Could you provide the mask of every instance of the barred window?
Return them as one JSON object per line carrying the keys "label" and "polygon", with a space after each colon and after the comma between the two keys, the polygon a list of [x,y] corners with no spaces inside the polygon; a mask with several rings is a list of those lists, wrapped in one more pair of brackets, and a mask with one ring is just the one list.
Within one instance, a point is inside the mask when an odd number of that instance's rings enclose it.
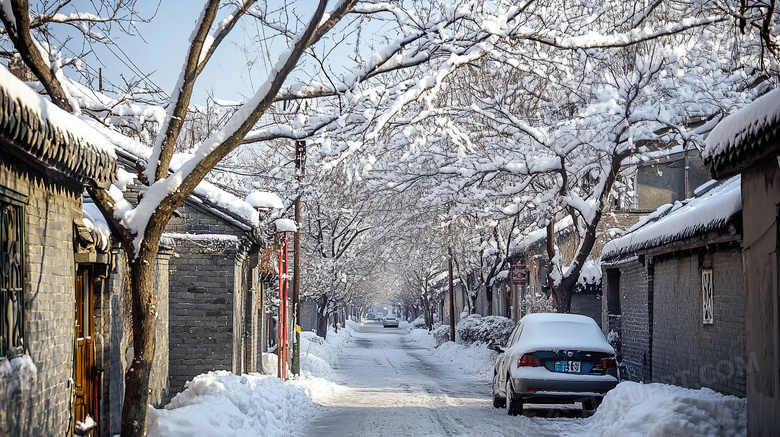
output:
{"label": "barred window", "polygon": [[714,324],[714,302],[712,278],[712,269],[702,269],[702,292],[703,314],[703,324]]}
{"label": "barred window", "polygon": [[23,197],[0,188],[0,357],[13,357],[24,353],[24,264]]}

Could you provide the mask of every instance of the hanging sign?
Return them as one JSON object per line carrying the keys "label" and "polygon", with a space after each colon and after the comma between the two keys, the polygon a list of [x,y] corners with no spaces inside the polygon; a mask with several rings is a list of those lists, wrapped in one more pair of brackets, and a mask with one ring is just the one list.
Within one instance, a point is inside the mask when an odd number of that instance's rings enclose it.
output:
{"label": "hanging sign", "polygon": [[525,259],[526,258],[522,257],[514,260],[511,269],[511,280],[513,285],[527,285],[528,281],[528,271]]}

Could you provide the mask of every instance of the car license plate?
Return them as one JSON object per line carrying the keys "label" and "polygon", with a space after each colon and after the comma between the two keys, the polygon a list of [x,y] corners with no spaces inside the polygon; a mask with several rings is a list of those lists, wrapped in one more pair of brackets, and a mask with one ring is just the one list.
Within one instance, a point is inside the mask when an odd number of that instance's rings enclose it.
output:
{"label": "car license plate", "polygon": [[581,367],[581,361],[555,361],[555,372],[574,373],[580,373]]}

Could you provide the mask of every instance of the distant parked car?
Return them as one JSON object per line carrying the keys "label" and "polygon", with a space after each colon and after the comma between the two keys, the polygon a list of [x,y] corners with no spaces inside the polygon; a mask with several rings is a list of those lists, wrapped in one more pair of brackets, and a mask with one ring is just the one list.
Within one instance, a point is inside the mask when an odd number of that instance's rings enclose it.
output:
{"label": "distant parked car", "polygon": [[373,313],[369,313],[366,316],[368,321],[369,320],[375,320],[376,318],[375,314]]}
{"label": "distant parked car", "polygon": [[383,326],[387,328],[388,327],[398,327],[399,325],[398,319],[397,319],[396,315],[392,314],[388,314],[384,316],[383,321]]}
{"label": "distant parked car", "polygon": [[583,409],[592,410],[597,408],[606,393],[618,384],[618,376],[614,349],[609,345],[599,327],[592,318],[580,315],[539,313],[525,316],[517,323],[504,347],[490,344],[490,348],[500,353],[494,368],[494,376],[492,385],[493,405],[497,408],[506,407],[509,415],[522,414],[523,403],[567,403],[582,402]]}

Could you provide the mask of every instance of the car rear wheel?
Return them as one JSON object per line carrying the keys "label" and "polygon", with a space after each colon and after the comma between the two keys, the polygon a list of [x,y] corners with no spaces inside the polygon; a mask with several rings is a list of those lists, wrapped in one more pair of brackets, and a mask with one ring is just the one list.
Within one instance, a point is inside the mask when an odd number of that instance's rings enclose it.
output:
{"label": "car rear wheel", "polygon": [[506,399],[499,396],[497,392],[498,388],[498,375],[494,374],[493,382],[492,386],[493,402],[493,408],[504,408],[506,404]]}
{"label": "car rear wheel", "polygon": [[511,385],[510,379],[508,376],[506,386],[506,397],[505,402],[508,415],[515,416],[522,414],[522,410],[523,406],[522,400],[514,391]]}

